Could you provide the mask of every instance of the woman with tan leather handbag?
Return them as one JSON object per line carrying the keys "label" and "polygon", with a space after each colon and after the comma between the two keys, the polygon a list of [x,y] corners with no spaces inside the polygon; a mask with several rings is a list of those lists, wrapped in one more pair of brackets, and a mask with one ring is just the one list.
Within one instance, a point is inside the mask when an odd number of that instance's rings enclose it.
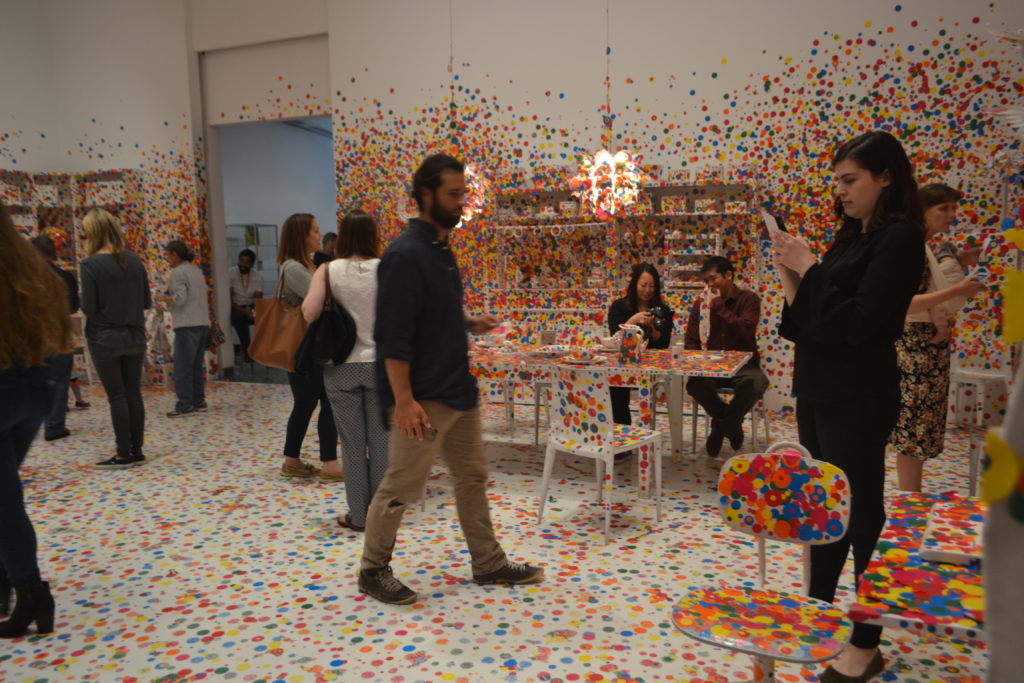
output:
{"label": "woman with tan leather handbag", "polygon": [[[338,437],[329,401],[323,384],[323,365],[316,365],[306,374],[287,372],[293,399],[293,408],[288,419],[281,475],[287,477],[308,477],[319,476],[322,481],[340,481],[344,478],[337,454]],[[319,248],[321,237],[318,223],[310,213],[298,213],[288,217],[283,225],[277,259],[280,269],[280,298],[283,303],[294,308],[297,313],[296,325],[301,325],[301,332],[306,330],[299,308],[310,287],[314,270],[311,254]],[[302,442],[317,402],[321,406],[317,425],[322,471],[300,460]],[[302,333],[297,338],[301,341]]]}

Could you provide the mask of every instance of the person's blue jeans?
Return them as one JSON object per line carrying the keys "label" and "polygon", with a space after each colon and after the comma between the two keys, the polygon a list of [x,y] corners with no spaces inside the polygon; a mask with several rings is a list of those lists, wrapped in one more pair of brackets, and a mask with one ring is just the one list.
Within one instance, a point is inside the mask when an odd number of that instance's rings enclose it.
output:
{"label": "person's blue jeans", "polygon": [[0,521],[0,560],[12,585],[16,587],[26,588],[38,585],[41,580],[36,554],[37,542],[33,527],[25,509],[23,491],[19,473],[19,469],[39,428],[50,408],[53,400],[54,384],[49,367],[36,367],[25,369],[8,369],[0,372]]}
{"label": "person's blue jeans", "polygon": [[173,372],[175,391],[177,398],[176,411],[188,411],[205,402],[205,379],[203,369],[203,362],[208,340],[209,326],[175,327]]}
{"label": "person's blue jeans", "polygon": [[74,354],[61,354],[48,359],[48,366],[51,372],[51,377],[54,382],[54,396],[51,408],[44,421],[44,436],[51,437],[58,435],[65,429],[65,420],[67,411],[68,397],[71,376],[73,368]]}

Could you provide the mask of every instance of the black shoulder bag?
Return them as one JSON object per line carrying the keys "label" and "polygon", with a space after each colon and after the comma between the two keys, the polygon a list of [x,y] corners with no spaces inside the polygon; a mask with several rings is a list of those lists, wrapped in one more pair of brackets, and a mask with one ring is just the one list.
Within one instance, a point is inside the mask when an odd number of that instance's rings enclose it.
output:
{"label": "black shoulder bag", "polygon": [[302,374],[310,374],[315,364],[321,365],[329,361],[338,364],[345,362],[355,345],[357,333],[355,322],[351,315],[334,297],[331,289],[328,263],[325,268],[325,295],[321,315],[309,325],[295,356],[295,372]]}

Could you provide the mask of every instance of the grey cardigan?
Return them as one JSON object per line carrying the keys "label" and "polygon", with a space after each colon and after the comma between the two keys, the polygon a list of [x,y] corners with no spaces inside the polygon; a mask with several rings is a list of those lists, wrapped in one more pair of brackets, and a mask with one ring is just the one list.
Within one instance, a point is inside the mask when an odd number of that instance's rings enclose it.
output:
{"label": "grey cardigan", "polygon": [[210,325],[206,282],[201,270],[190,262],[184,261],[171,270],[168,294],[174,301],[168,307],[172,317],[172,325],[174,329],[186,327],[206,326]]}
{"label": "grey cardigan", "polygon": [[312,280],[312,274],[303,264],[293,259],[289,259],[281,264],[280,275],[283,283],[281,287],[281,298],[283,302],[292,306],[300,306],[308,291]]}

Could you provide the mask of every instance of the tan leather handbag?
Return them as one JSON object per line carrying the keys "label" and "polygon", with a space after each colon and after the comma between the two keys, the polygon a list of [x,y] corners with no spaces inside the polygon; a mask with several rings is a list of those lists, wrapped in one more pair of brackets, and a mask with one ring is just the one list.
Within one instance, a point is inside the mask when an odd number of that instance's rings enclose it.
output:
{"label": "tan leather handbag", "polygon": [[299,307],[289,305],[281,300],[284,278],[280,277],[274,298],[262,298],[255,301],[254,335],[248,350],[250,357],[264,365],[294,372],[296,353],[308,327]]}

